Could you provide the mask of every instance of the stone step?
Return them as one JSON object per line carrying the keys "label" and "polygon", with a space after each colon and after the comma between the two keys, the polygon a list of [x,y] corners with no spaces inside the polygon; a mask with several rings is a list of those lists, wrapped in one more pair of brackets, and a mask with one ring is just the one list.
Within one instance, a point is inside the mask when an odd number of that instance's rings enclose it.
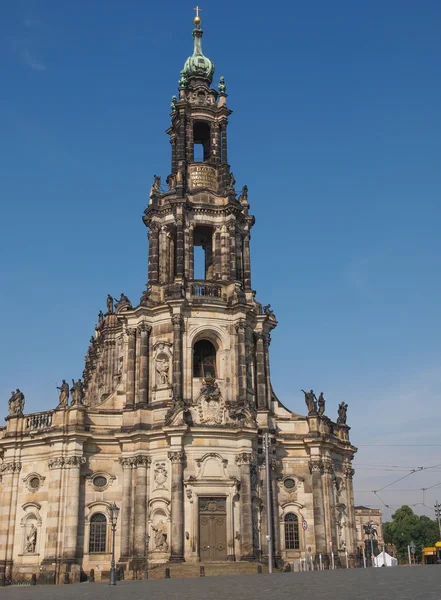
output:
{"label": "stone step", "polygon": [[[205,572],[205,576],[231,575],[248,574],[256,574],[260,563],[252,562],[241,562],[208,563],[174,563],[159,565],[149,568],[149,578],[154,579],[164,579],[166,567],[170,569],[170,578],[193,577],[200,577],[200,567],[204,566]],[[261,565],[264,573],[268,572],[268,567],[265,565]]]}

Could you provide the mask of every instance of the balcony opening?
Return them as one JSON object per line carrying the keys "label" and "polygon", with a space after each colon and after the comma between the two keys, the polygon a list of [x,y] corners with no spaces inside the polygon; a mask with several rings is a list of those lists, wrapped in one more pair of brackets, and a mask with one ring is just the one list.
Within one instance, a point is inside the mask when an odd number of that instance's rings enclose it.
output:
{"label": "balcony opening", "polygon": [[205,226],[195,227],[193,243],[194,252],[193,256],[194,274],[193,278],[197,280],[213,280],[213,231],[211,227]]}
{"label": "balcony opening", "polygon": [[203,339],[195,343],[193,350],[193,377],[202,378],[211,377],[216,378],[216,350],[213,344],[208,340]]}
{"label": "balcony opening", "polygon": [[193,134],[194,148],[194,162],[209,162],[210,158],[210,128],[209,124],[201,121],[196,121],[194,124]]}

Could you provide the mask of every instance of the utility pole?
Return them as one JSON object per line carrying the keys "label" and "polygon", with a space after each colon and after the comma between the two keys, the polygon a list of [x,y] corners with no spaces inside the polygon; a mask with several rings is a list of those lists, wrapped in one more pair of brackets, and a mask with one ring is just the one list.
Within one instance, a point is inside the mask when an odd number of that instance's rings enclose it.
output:
{"label": "utility pole", "polygon": [[441,506],[437,500],[434,506],[435,510],[435,515],[438,521],[439,528],[440,534],[440,540],[441,538]]}
{"label": "utility pole", "polygon": [[269,449],[270,445],[274,445],[276,442],[275,436],[276,432],[273,428],[264,432],[260,428],[258,431],[258,453],[261,454],[264,452],[265,458],[266,484],[266,496],[267,518],[267,532],[268,556],[268,569],[269,573],[272,573],[273,567],[273,525],[272,508],[271,487],[271,470],[269,456]]}

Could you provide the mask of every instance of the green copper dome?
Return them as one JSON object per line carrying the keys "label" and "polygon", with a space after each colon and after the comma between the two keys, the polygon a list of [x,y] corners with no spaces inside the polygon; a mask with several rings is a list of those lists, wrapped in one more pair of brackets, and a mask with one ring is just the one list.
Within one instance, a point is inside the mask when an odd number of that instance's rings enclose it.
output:
{"label": "green copper dome", "polygon": [[194,39],[194,50],[192,55],[187,59],[181,72],[180,86],[185,87],[190,79],[194,77],[204,78],[211,84],[214,72],[214,64],[209,58],[205,57],[202,51],[202,45],[201,41],[203,33],[202,29],[200,27],[200,19],[198,16],[195,20],[195,27],[192,34]]}

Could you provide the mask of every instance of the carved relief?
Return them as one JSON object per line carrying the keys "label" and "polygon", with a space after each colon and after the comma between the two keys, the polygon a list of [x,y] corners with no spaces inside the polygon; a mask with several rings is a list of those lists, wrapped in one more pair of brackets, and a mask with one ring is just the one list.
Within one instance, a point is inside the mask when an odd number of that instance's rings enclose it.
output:
{"label": "carved relief", "polygon": [[154,474],[155,489],[166,489],[166,486],[168,475],[167,469],[164,462],[156,463]]}
{"label": "carved relief", "polygon": [[156,551],[163,552],[168,552],[167,531],[167,526],[161,518],[155,525],[152,525],[152,530],[154,533],[154,546]]}
{"label": "carved relief", "polygon": [[7,462],[0,465],[0,473],[4,474],[11,473],[19,473],[21,469],[21,462],[17,462],[11,461],[13,462]]}
{"label": "carved relief", "polygon": [[186,456],[186,455],[184,451],[171,451],[173,452],[168,452],[168,457],[172,463],[181,463],[185,462]]}
{"label": "carved relief", "polygon": [[45,480],[45,477],[37,473],[33,472],[24,477],[23,481],[25,485],[30,492],[35,492],[39,490]]}
{"label": "carved relief", "polygon": [[225,421],[225,403],[221,395],[221,392],[217,383],[213,377],[206,377],[204,380],[199,399],[197,401],[197,406],[200,423],[208,425],[222,425]]}
{"label": "carved relief", "polygon": [[172,344],[168,342],[162,341],[155,344],[154,349],[154,366],[155,364],[154,373],[154,390],[171,389],[171,376],[170,370],[172,358],[171,351]]}
{"label": "carved relief", "polygon": [[162,353],[157,356],[155,364],[157,375],[157,386],[162,386],[169,387],[169,372],[170,362],[169,358],[166,354]]}

